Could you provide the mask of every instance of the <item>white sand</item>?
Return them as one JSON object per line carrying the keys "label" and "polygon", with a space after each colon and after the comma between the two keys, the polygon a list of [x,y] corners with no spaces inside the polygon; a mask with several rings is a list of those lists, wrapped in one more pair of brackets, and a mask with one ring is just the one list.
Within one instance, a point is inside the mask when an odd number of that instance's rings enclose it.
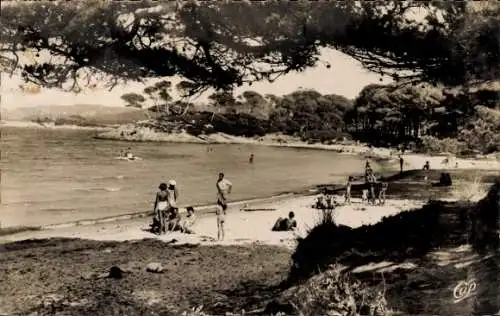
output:
{"label": "white sand", "polygon": [[[277,211],[257,211],[253,212],[239,211],[239,207],[231,207],[226,217],[226,237],[224,241],[215,241],[217,234],[216,220],[214,215],[200,217],[194,227],[196,234],[189,235],[176,232],[161,236],[157,236],[146,231],[151,219],[143,219],[101,224],[89,226],[80,226],[33,232],[22,233],[1,238],[0,241],[6,242],[25,239],[58,237],[79,238],[98,240],[110,240],[114,241],[137,240],[148,238],[156,238],[166,241],[177,240],[177,244],[189,243],[200,244],[220,244],[224,245],[237,244],[259,243],[292,247],[295,245],[295,239],[297,235],[305,236],[308,229],[314,226],[321,216],[321,211],[311,207],[315,200],[316,196],[308,196],[304,197],[294,197],[268,203],[257,203],[248,205],[253,208],[275,208]],[[422,207],[423,202],[404,200],[388,200],[385,206],[362,206],[359,200],[353,199],[353,205],[338,207],[335,211],[336,223],[358,228],[364,224],[373,224],[379,221],[385,216],[394,215],[402,211]],[[287,217],[289,210],[295,213],[298,224],[297,232],[272,232],[271,229],[278,217]],[[342,197],[336,197],[337,201],[342,201]]]}

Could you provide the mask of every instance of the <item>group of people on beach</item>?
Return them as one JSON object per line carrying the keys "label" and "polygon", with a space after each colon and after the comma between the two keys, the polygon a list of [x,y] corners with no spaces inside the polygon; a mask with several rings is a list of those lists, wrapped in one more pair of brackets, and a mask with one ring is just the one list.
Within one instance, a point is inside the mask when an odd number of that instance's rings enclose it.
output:
{"label": "group of people on beach", "polygon": [[[193,229],[196,219],[194,207],[190,206],[186,208],[187,214],[182,218],[177,203],[179,196],[179,191],[175,180],[170,180],[166,183],[161,183],[155,197],[154,208],[154,217],[151,226],[152,231],[159,234],[164,234],[168,232],[179,231],[183,233],[192,234],[194,233]],[[224,177],[224,173],[220,172],[216,183],[217,199],[216,205],[217,235],[217,240],[223,240],[225,236],[225,228],[224,230],[225,217],[228,206],[228,196],[231,192],[232,188],[232,183]]]}
{"label": "group of people on beach", "polygon": [[[364,176],[365,180],[365,186],[362,190],[362,203],[367,204],[371,202],[375,206],[377,203],[377,198],[380,205],[384,205],[386,201],[386,195],[388,186],[388,182],[379,182],[375,176],[374,172],[369,161],[367,161],[365,165],[365,172]],[[351,195],[352,187],[354,180],[354,176],[349,176],[345,186],[345,204],[351,204]]]}

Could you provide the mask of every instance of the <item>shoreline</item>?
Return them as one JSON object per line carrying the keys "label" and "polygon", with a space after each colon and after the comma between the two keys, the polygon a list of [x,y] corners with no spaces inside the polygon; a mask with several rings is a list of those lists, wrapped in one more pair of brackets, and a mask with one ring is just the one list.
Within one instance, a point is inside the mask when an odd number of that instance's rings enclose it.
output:
{"label": "shoreline", "polygon": [[[222,133],[215,133],[201,137],[192,135],[184,131],[176,133],[169,133],[157,132],[145,127],[138,128],[132,124],[103,127],[90,127],[67,125],[54,126],[54,125],[45,126],[32,122],[0,121],[0,127],[27,128],[33,128],[57,130],[92,130],[100,133],[93,138],[100,140],[109,140],[129,142],[156,142],[210,145],[226,144],[231,145],[250,145],[309,150],[323,150],[335,152],[338,154],[359,156],[384,163],[391,163],[394,169],[399,169],[398,158],[398,150],[382,147],[371,147],[362,143],[335,143],[329,144],[317,143],[309,144],[295,137],[281,134],[268,134],[261,137],[250,137],[234,136]],[[487,155],[479,155],[474,158],[459,158],[453,155],[445,153],[437,154],[429,154],[408,152],[403,154],[405,170],[414,169],[421,169],[428,160],[432,169],[487,170],[500,170],[500,153],[494,153]]]}
{"label": "shoreline", "polygon": [[54,123],[40,124],[35,122],[27,121],[8,121],[0,120],[0,127],[21,128],[49,129],[50,130],[91,130],[101,132],[106,132],[112,130],[116,128],[116,126],[90,126],[68,125],[55,125]]}
{"label": "shoreline", "polygon": [[[93,138],[99,139],[134,142],[151,142],[184,143],[211,145],[223,144],[252,145],[285,148],[332,151],[339,154],[361,156],[365,158],[383,162],[392,162],[395,168],[399,169],[398,156],[398,151],[394,149],[381,147],[373,147],[360,143],[336,143],[328,144],[318,143],[310,144],[295,137],[281,134],[268,134],[261,137],[255,137],[251,138],[239,136],[234,136],[222,133],[213,133],[202,137],[189,134],[184,131],[172,133],[157,132],[149,128],[143,127],[138,128],[134,125],[128,124],[101,133]],[[459,158],[449,154],[428,154],[408,152],[402,155],[405,161],[403,169],[421,169],[428,160],[434,169],[463,169],[486,170],[500,170],[500,152],[474,158]]]}
{"label": "shoreline", "polygon": [[[300,196],[290,195],[280,199],[255,201],[249,206],[259,210],[253,211],[243,211],[234,207],[246,202],[232,203],[230,210],[227,214],[226,239],[220,242],[216,241],[216,228],[215,215],[211,213],[197,213],[197,220],[194,227],[195,234],[184,234],[176,231],[163,235],[156,235],[148,231],[150,220],[143,217],[138,217],[116,221],[95,223],[91,225],[63,226],[42,230],[21,232],[10,235],[0,236],[0,244],[4,244],[22,240],[56,238],[71,238],[106,241],[129,241],[149,239],[156,239],[166,242],[178,244],[225,245],[241,245],[262,244],[289,247],[294,247],[298,237],[305,237],[309,229],[315,226],[321,219],[322,211],[312,207],[317,195],[306,195]],[[402,212],[420,208],[425,205],[426,201],[402,199],[388,199],[386,205],[363,205],[360,198],[352,198],[352,205],[340,205],[335,208],[334,213],[336,222],[353,228],[377,223],[385,217],[393,216]],[[296,231],[278,232],[270,231],[278,217],[286,217],[289,211],[294,211],[299,226]],[[339,203],[343,198],[337,195],[335,199]]]}

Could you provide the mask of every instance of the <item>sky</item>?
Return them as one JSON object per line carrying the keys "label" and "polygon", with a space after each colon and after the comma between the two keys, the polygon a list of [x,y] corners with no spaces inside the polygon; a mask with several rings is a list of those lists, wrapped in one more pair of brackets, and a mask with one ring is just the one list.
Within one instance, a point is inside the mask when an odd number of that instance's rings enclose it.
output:
{"label": "sky", "polygon": [[[256,91],[264,95],[270,93],[277,95],[290,93],[300,88],[305,89],[314,89],[323,94],[335,94],[342,95],[348,98],[355,98],[365,85],[374,83],[387,84],[392,80],[386,77],[381,79],[380,75],[365,70],[360,63],[348,56],[335,50],[325,49],[320,56],[321,61],[317,67],[308,69],[301,73],[291,73],[281,77],[272,83],[266,82],[260,82],[240,87],[234,90],[236,95],[240,94],[246,90]],[[125,102],[120,99],[121,94],[132,92],[141,92],[146,85],[133,82],[120,86],[116,86],[111,92],[106,89],[96,91],[84,90],[78,94],[66,92],[56,89],[47,89],[41,88],[39,93],[33,94],[23,92],[19,87],[23,82],[19,76],[2,73],[1,96],[1,106],[6,109],[42,105],[98,104],[108,106],[124,106]],[[206,102],[208,93],[192,101],[197,102]],[[181,80],[177,78],[172,79],[166,78],[174,83]],[[332,64],[330,69],[326,68],[326,63]]]}

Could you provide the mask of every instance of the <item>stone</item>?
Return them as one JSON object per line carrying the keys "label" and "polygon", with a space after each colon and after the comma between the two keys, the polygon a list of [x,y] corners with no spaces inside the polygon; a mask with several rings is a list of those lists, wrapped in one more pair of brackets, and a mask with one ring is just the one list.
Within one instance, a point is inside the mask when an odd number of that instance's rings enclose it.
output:
{"label": "stone", "polygon": [[164,269],[161,263],[155,262],[151,262],[153,263],[149,263],[146,268],[146,271],[153,273],[163,273],[164,271]]}

